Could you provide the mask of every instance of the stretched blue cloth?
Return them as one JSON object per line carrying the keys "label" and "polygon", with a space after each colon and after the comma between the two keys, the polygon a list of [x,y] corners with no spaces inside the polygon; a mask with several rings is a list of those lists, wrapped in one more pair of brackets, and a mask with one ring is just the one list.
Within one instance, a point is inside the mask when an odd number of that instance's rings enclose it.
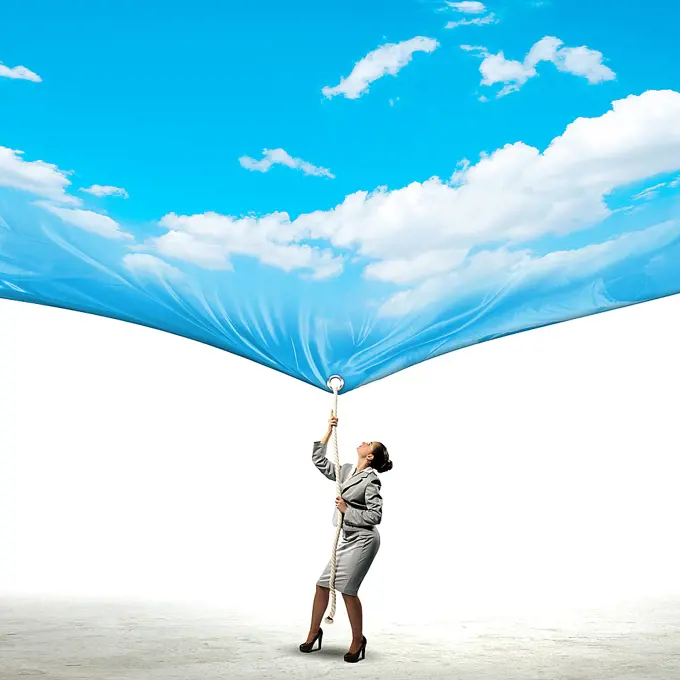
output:
{"label": "stretched blue cloth", "polygon": [[[668,20],[647,33],[638,28],[639,14],[620,19],[615,37],[605,11],[572,46],[526,22],[495,14],[482,3],[395,3],[388,15],[363,3],[309,7],[303,18],[281,13],[281,3],[222,3],[142,12],[136,3],[103,1],[76,15],[75,6],[28,14],[19,6],[8,19],[0,57],[0,297],[106,316],[180,335],[239,355],[325,390],[331,374],[341,375],[347,392],[436,356],[495,338],[680,292],[680,77],[677,72],[676,5],[667,4]],[[120,33],[116,50],[94,30],[105,9]],[[540,7],[556,31],[578,9]],[[42,25],[41,40],[22,41],[18,26]],[[84,56],[76,69],[65,44]],[[336,35],[327,30],[333,21],[346,27]],[[566,33],[579,34],[580,19]]]}
{"label": "stretched blue cloth", "polygon": [[171,270],[145,253],[129,253],[126,242],[109,242],[93,234],[70,228],[34,205],[19,210],[4,197],[0,206],[0,296],[107,316],[167,331],[224,349],[326,390],[326,380],[334,373],[344,377],[345,392],[431,358],[472,344],[524,330],[680,292],[680,230],[677,222],[666,222],[629,237],[625,258],[594,256],[608,261],[597,269],[592,261],[569,262],[569,253],[558,254],[564,261],[543,270],[529,258],[523,264],[499,271],[496,278],[467,282],[461,272],[459,285],[452,284],[445,296],[422,308],[384,315],[374,302],[375,287],[351,272],[330,281],[305,279],[249,262],[235,263],[233,271],[209,272],[192,265]]}

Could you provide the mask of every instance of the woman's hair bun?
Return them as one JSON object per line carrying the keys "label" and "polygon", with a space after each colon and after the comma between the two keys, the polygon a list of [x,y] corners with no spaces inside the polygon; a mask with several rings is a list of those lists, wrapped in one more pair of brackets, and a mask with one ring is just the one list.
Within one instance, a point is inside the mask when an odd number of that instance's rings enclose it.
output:
{"label": "woman's hair bun", "polygon": [[388,459],[387,459],[383,465],[379,470],[379,472],[383,473],[388,471],[392,469],[393,465],[392,461]]}
{"label": "woman's hair bun", "polygon": [[384,444],[377,442],[374,447],[373,452],[373,458],[370,465],[378,472],[381,473],[391,470],[393,465],[389,458],[389,454]]}

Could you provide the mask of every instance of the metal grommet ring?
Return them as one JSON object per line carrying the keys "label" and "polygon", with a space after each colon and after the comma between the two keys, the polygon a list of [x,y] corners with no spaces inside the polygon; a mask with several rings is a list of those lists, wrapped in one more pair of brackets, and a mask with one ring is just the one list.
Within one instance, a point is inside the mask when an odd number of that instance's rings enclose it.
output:
{"label": "metal grommet ring", "polygon": [[333,375],[328,379],[327,384],[329,390],[334,391],[334,381],[337,386],[337,391],[340,392],[344,387],[344,381],[341,376],[337,375]]}

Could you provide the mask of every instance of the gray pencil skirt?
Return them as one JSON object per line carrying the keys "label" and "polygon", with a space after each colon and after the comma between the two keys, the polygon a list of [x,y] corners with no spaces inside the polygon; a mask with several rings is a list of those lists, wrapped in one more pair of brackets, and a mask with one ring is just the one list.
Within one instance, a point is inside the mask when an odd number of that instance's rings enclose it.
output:
{"label": "gray pencil skirt", "polygon": [[[380,537],[377,528],[369,529],[351,529],[344,526],[338,544],[336,563],[335,590],[345,595],[356,596],[361,585],[379,549],[380,543]],[[330,559],[316,584],[320,586],[330,588],[331,561]]]}

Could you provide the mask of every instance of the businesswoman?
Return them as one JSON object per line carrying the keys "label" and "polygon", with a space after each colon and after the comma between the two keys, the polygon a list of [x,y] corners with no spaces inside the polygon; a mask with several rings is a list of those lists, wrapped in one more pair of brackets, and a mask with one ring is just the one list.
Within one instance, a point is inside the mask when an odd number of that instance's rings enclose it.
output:
{"label": "businesswoman", "polygon": [[[363,442],[357,449],[358,458],[355,466],[348,464],[343,465],[340,472],[341,496],[336,498],[336,506],[341,514],[342,534],[337,551],[335,589],[343,595],[352,631],[352,644],[344,657],[345,661],[353,663],[365,658],[366,640],[362,633],[363,619],[362,606],[358,596],[358,591],[379,549],[380,537],[377,527],[382,518],[381,482],[377,474],[390,470],[393,466],[386,448],[381,442]],[[300,652],[312,652],[316,641],[320,650],[323,634],[320,624],[329,602],[331,561],[329,561],[317,582],[313,606],[310,630],[306,642],[300,645]],[[315,465],[328,479],[335,481],[335,466],[326,456],[326,446],[338,419],[331,415],[327,432],[321,440],[314,443],[312,458]],[[335,511],[333,525],[338,526]]]}

